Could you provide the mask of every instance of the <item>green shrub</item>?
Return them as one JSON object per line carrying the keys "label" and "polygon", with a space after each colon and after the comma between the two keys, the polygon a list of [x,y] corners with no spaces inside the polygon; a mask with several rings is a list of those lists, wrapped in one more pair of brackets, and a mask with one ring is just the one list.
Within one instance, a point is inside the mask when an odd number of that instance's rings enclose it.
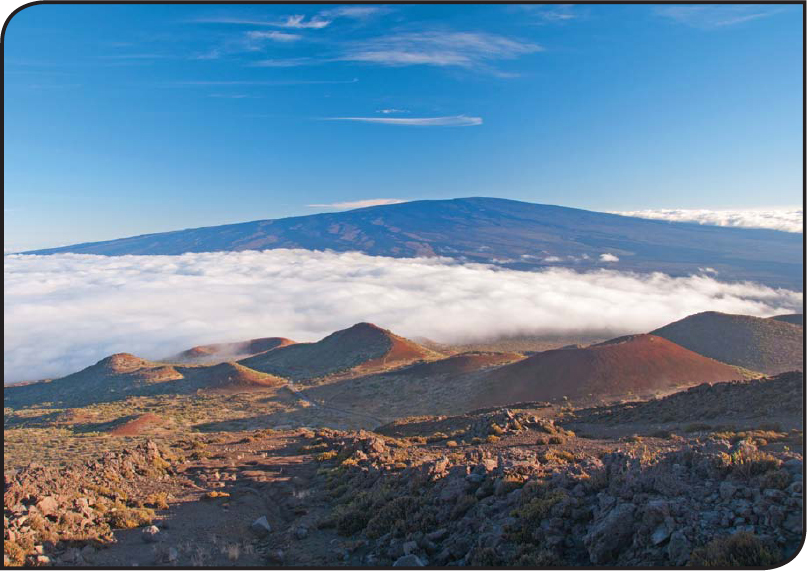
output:
{"label": "green shrub", "polygon": [[336,458],[338,454],[335,450],[330,450],[321,453],[316,456],[316,460],[322,462]]}
{"label": "green shrub", "polygon": [[465,515],[465,513],[474,506],[477,502],[476,498],[473,495],[467,494],[458,497],[451,513],[451,519],[454,520],[458,519]]}
{"label": "green shrub", "polygon": [[731,474],[740,479],[748,479],[754,476],[765,474],[780,467],[781,462],[773,456],[767,453],[757,450],[746,450],[742,449],[735,452],[730,455],[730,468]]}
{"label": "green shrub", "polygon": [[366,535],[372,539],[376,539],[389,531],[395,531],[395,528],[405,528],[407,521],[414,516],[419,507],[419,501],[414,496],[402,496],[393,499],[384,505],[369,521],[366,528]]}
{"label": "green shrub", "polygon": [[775,547],[764,542],[751,533],[745,532],[739,532],[730,536],[716,539],[703,546],[693,550],[688,566],[699,567],[734,568],[739,567],[772,567],[781,561],[781,555]]}
{"label": "green shrub", "polygon": [[109,525],[114,528],[119,529],[128,529],[148,525],[153,522],[155,515],[154,510],[147,508],[130,508],[121,504],[117,504],[114,509],[109,511],[107,515]]}
{"label": "green shrub", "polygon": [[488,434],[493,435],[495,435],[499,436],[504,433],[504,429],[496,424],[497,423],[491,423],[488,427]]}
{"label": "green shrub", "polygon": [[685,426],[683,430],[688,433],[695,432],[707,431],[711,429],[711,425],[703,423],[692,423],[686,426]]}
{"label": "green shrub", "polygon": [[14,541],[4,540],[4,555],[8,558],[10,566],[24,566],[25,560],[27,554],[27,550]]}

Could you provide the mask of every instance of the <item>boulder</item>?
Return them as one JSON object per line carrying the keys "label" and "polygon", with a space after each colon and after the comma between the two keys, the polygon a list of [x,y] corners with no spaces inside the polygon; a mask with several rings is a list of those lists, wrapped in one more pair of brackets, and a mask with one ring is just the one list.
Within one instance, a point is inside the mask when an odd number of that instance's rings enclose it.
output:
{"label": "boulder", "polygon": [[691,546],[685,535],[680,531],[675,531],[670,537],[667,551],[671,563],[676,566],[681,566],[686,564],[689,559],[691,551]]}
{"label": "boulder", "polygon": [[720,484],[719,488],[719,492],[721,499],[725,501],[732,499],[737,491],[737,487],[727,481],[725,481]]}
{"label": "boulder", "polygon": [[59,503],[54,496],[46,496],[36,503],[37,509],[45,516],[55,516],[59,514]]}
{"label": "boulder", "polygon": [[651,535],[651,541],[653,545],[660,545],[669,538],[671,534],[669,529],[666,524],[661,524],[655,529]]}
{"label": "boulder", "polygon": [[393,567],[422,567],[426,565],[418,556],[413,554],[409,554],[398,558],[393,564]]}
{"label": "boulder", "polygon": [[583,542],[589,554],[591,562],[597,565],[610,562],[616,559],[620,551],[631,543],[633,536],[635,504],[630,503],[624,503],[618,505],[597,523],[593,525],[588,534],[583,538]]}
{"label": "boulder", "polygon": [[250,528],[252,532],[261,537],[266,535],[271,532],[271,526],[268,522],[266,516],[262,516],[257,519],[251,524]]}
{"label": "boulder", "polygon": [[160,530],[156,525],[151,525],[144,528],[141,533],[141,537],[145,543],[157,543],[160,539]]}

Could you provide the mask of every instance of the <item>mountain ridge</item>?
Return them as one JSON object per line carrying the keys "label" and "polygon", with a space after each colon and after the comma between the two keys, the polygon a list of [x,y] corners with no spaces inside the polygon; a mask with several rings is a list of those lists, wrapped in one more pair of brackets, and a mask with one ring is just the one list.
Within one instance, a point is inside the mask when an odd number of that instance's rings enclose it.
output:
{"label": "mountain ridge", "polygon": [[[715,270],[722,280],[750,280],[776,287],[802,289],[802,236],[773,230],[706,226],[693,223],[643,219],[561,206],[538,204],[497,198],[475,197],[443,200],[423,200],[344,211],[179,230],[23,252],[29,254],[79,253],[105,255],[176,255],[186,253],[263,250],[280,248],[363,252],[368,255],[394,257],[446,257],[465,262],[488,263],[519,270],[559,267],[582,269],[611,268],[645,273],[659,271],[678,277]],[[619,259],[611,262],[600,258],[606,253]]]}

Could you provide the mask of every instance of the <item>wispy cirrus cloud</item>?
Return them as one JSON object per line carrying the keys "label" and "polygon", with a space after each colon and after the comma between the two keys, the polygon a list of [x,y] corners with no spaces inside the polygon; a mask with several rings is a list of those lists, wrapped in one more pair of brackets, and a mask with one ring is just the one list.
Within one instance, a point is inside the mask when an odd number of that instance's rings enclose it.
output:
{"label": "wispy cirrus cloud", "polygon": [[333,18],[333,19],[342,17],[360,20],[391,12],[391,8],[383,6],[367,6],[352,5],[348,6],[342,6],[335,8],[322,11],[319,14],[320,17]]}
{"label": "wispy cirrus cloud", "polygon": [[392,114],[409,113],[410,111],[405,109],[387,108],[388,109],[383,109],[377,110],[377,113],[386,114]]}
{"label": "wispy cirrus cloud", "polygon": [[276,27],[298,29],[322,29],[327,27],[339,18],[345,18],[357,20],[362,20],[393,11],[389,8],[381,6],[369,6],[349,5],[323,10],[312,16],[308,16],[300,14],[288,15],[281,18],[271,20],[255,18],[245,18],[226,16],[211,16],[192,20],[196,23],[225,24]]}
{"label": "wispy cirrus cloud", "polygon": [[329,208],[342,210],[384,205],[397,204],[409,202],[406,200],[395,198],[376,198],[374,199],[367,199],[356,201],[340,202],[325,204],[309,204],[308,207],[315,208]]}
{"label": "wispy cirrus cloud", "polygon": [[253,61],[248,64],[248,67],[259,67],[280,68],[295,67],[318,64],[323,62],[309,57],[295,57],[292,58],[268,59]]}
{"label": "wispy cirrus cloud", "polygon": [[325,118],[325,120],[336,121],[347,121],[382,124],[405,126],[455,126],[475,126],[480,125],[484,122],[481,117],[473,117],[462,115],[455,116],[408,118],[386,117],[333,117]]}
{"label": "wispy cirrus cloud", "polygon": [[268,40],[280,42],[294,42],[302,39],[302,35],[278,31],[250,31],[246,33],[247,38],[254,40]]}
{"label": "wispy cirrus cloud", "polygon": [[421,32],[392,34],[350,44],[338,59],[348,61],[372,63],[390,66],[426,65],[435,66],[452,66],[470,68],[482,68],[493,60],[512,59],[527,54],[542,51],[542,47],[536,44],[487,33],[430,31]]}
{"label": "wispy cirrus cloud", "polygon": [[205,24],[225,24],[274,27],[301,29],[321,29],[326,27],[331,24],[332,20],[316,16],[308,18],[304,15],[290,15],[278,20],[266,20],[254,18],[244,18],[224,16],[218,16],[199,18],[193,20],[194,23]]}
{"label": "wispy cirrus cloud", "polygon": [[724,28],[771,16],[782,11],[782,7],[774,5],[754,4],[743,5],[735,4],[720,5],[715,3],[714,5],[671,5],[661,6],[656,9],[656,13],[661,16],[690,27],[708,30]]}
{"label": "wispy cirrus cloud", "polygon": [[226,81],[208,80],[202,80],[176,81],[166,84],[168,87],[184,87],[207,86],[265,86],[269,87],[274,86],[316,85],[339,84],[351,84],[359,82],[358,78],[354,78],[350,80],[287,80],[265,81],[239,80]]}
{"label": "wispy cirrus cloud", "polygon": [[570,4],[564,5],[546,5],[533,4],[529,5],[520,5],[516,6],[523,12],[527,12],[532,20],[536,23],[544,23],[549,24],[566,22],[577,19],[581,16],[578,11],[579,6],[575,6]]}

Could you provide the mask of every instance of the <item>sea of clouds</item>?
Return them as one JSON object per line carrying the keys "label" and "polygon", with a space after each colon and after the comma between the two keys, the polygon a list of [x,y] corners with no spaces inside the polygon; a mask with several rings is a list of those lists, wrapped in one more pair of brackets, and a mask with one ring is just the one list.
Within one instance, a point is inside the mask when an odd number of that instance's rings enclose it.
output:
{"label": "sea of clouds", "polygon": [[718,210],[696,209],[660,209],[625,211],[615,211],[611,213],[635,217],[683,222],[692,222],[707,225],[771,229],[794,233],[803,233],[803,208],[782,208],[777,209]]}
{"label": "sea of clouds", "polygon": [[397,259],[360,254],[289,250],[259,252],[203,253],[177,256],[9,255],[4,257],[4,382],[58,377],[84,368],[115,352],[127,352],[157,360],[198,344],[244,340],[255,337],[284,336],[300,341],[311,341],[360,321],[369,321],[409,337],[423,336],[440,341],[464,341],[502,334],[529,333],[563,334],[586,330],[609,331],[615,334],[644,332],[699,311],[710,310],[766,316],[800,311],[803,294],[749,283],[726,284],[706,274],[675,279],[663,274],[637,275],[611,269],[582,273],[558,267],[537,272],[522,272],[478,264],[463,265],[445,258]]}

